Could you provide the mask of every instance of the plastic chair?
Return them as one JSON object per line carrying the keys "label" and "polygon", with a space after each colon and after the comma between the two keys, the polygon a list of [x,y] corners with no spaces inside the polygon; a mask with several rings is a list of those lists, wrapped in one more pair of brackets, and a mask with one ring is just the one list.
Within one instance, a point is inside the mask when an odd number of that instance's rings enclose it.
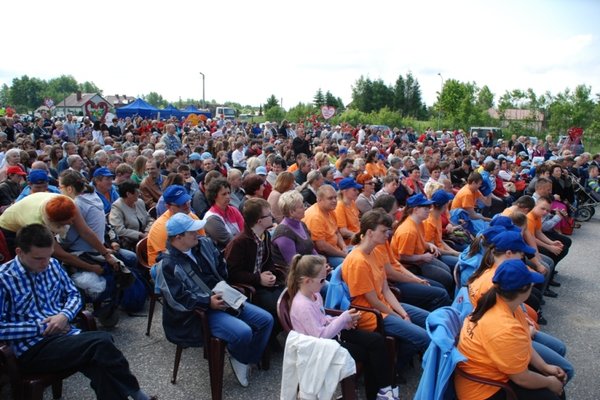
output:
{"label": "plastic chair", "polygon": [[[208,322],[208,319],[204,311],[198,309],[194,311],[201,322],[204,339],[203,345],[204,353],[204,358],[208,360],[209,366],[209,372],[211,387],[211,392],[212,400],[222,400],[224,364],[224,358],[226,346],[226,342],[216,337],[212,336]],[[176,349],[173,372],[171,383],[176,384],[177,375],[184,346],[176,344]]]}
{"label": "plastic chair", "polygon": [[147,250],[147,237],[145,237],[136,244],[136,255],[139,263],[146,271],[145,277],[147,286],[149,287],[149,306],[146,336],[149,336],[151,328],[155,307],[157,302],[162,304],[162,298],[160,292],[157,292],[154,285],[154,281],[151,275],[151,267],[148,263]]}
{"label": "plastic chair", "polygon": [[[31,374],[21,373],[17,359],[10,345],[5,342],[0,342],[0,374],[6,374],[11,384],[13,396],[14,400],[42,400],[45,388],[51,385],[53,399],[60,399],[62,396],[62,381],[79,371],[72,369],[63,371]],[[87,311],[82,311],[77,315],[76,320],[83,330],[93,331],[97,329],[95,320],[91,313]]]}

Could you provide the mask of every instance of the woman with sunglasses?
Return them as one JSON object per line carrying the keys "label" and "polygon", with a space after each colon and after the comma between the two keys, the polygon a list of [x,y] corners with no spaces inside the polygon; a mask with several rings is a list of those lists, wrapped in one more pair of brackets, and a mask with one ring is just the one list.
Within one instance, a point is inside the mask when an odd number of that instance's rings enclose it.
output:
{"label": "woman with sunglasses", "polygon": [[334,317],[325,315],[323,301],[320,291],[325,282],[328,271],[325,257],[318,255],[297,255],[293,258],[287,279],[288,291],[291,301],[290,316],[293,329],[299,333],[320,338],[337,339],[341,346],[347,349],[354,360],[362,362],[366,364],[365,380],[367,399],[397,399],[397,388],[392,389],[392,383],[391,368],[386,368],[386,351],[384,337],[378,333],[355,329],[362,314],[354,309],[345,310],[341,315]]}

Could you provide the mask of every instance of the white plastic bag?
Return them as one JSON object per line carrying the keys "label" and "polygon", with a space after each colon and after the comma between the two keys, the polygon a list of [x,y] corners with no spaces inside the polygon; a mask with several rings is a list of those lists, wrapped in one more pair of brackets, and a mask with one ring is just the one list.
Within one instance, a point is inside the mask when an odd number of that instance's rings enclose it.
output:
{"label": "white plastic bag", "polygon": [[74,273],[71,277],[77,287],[85,291],[85,293],[92,299],[90,300],[95,300],[106,288],[106,280],[102,277],[93,272],[84,271],[80,272]]}

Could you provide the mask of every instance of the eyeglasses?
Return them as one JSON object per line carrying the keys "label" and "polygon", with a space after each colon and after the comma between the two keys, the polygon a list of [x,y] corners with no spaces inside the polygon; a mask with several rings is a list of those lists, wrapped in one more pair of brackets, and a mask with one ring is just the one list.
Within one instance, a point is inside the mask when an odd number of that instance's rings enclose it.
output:
{"label": "eyeglasses", "polygon": [[259,219],[269,218],[273,218],[272,214],[268,214],[270,215],[261,216]]}

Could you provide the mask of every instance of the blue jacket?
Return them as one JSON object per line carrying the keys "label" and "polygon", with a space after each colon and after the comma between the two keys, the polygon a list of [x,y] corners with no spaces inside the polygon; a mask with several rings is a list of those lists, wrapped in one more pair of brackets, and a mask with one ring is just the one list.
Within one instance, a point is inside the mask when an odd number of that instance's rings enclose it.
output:
{"label": "blue jacket", "polygon": [[332,272],[329,284],[327,288],[327,292],[325,304],[325,308],[328,308],[340,310],[348,310],[351,303],[351,299],[349,289],[346,283],[342,279],[341,271],[342,269],[342,265],[340,265]]}
{"label": "blue jacket", "polygon": [[450,307],[442,307],[430,313],[426,321],[426,328],[431,340],[430,344],[423,358],[423,372],[414,400],[430,400],[455,399],[452,376],[457,363],[466,361],[465,357],[457,350],[456,345],[462,325],[462,320],[458,312]]}
{"label": "blue jacket", "polygon": [[[483,220],[479,219],[475,220],[471,220],[468,213],[462,208],[459,208],[450,210],[450,222],[455,225],[463,225],[465,229],[469,230],[473,235],[476,235],[488,227],[489,223]],[[465,221],[465,224],[461,224],[460,221],[461,220]]]}

